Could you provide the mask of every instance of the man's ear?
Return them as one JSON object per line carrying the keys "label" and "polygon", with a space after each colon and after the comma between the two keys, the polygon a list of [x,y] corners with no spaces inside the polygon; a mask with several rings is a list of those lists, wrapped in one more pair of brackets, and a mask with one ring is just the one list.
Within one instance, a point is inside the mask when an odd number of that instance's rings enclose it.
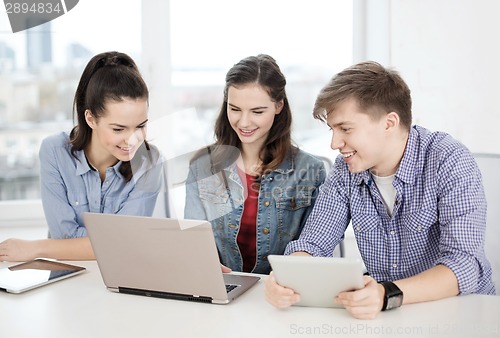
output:
{"label": "man's ear", "polygon": [[92,111],[88,110],[89,109],[85,110],[85,119],[90,128],[93,129],[97,126],[97,122],[95,117],[91,112]]}
{"label": "man's ear", "polygon": [[395,112],[388,112],[385,118],[385,129],[388,130],[399,127],[400,123],[400,119],[399,115]]}

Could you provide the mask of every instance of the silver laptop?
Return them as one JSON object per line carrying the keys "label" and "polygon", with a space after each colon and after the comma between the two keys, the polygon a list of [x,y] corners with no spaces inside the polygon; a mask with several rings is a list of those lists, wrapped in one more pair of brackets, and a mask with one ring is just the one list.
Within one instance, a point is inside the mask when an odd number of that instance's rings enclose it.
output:
{"label": "silver laptop", "polygon": [[210,223],[206,221],[184,220],[84,212],[83,217],[104,283],[109,290],[122,293],[181,300],[220,304],[227,304],[254,285],[261,278],[254,276],[222,273],[215,241]]}
{"label": "silver laptop", "polygon": [[342,307],[342,305],[334,303],[334,299],[340,292],[360,289],[364,287],[363,278],[364,267],[360,259],[325,257],[285,256],[273,255],[269,255],[268,258],[277,282],[281,285],[291,288],[300,295],[300,301],[293,305],[300,306],[323,307]]}

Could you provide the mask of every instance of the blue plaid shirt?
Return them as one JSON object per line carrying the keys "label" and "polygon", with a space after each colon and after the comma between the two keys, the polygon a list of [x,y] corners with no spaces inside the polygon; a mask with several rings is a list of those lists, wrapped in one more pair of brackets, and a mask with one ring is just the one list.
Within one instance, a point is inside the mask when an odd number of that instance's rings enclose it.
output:
{"label": "blue plaid shirt", "polygon": [[368,171],[355,174],[350,173],[342,157],[338,157],[324,184],[320,188],[319,196],[298,240],[289,242],[285,254],[303,250],[315,256],[332,256],[334,247],[343,239],[346,228],[351,221],[361,255],[368,271],[377,280],[397,280],[414,276],[439,264],[445,265],[453,271],[457,278],[461,294],[479,293],[486,294],[495,294],[491,268],[484,251],[484,242],[486,223],[486,201],[479,169],[470,151],[459,142],[447,134],[440,132],[431,132],[419,126],[413,126],[410,132],[405,152],[393,182],[397,194],[392,217],[388,214],[380,193]]}

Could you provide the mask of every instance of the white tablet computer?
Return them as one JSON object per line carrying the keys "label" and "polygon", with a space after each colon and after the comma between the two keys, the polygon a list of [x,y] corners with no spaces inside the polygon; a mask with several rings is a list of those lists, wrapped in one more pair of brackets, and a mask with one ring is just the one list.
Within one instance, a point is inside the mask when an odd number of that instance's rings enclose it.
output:
{"label": "white tablet computer", "polygon": [[82,273],[86,270],[84,267],[77,266],[49,260],[41,259],[37,259],[23,263],[0,269],[0,290],[11,293],[20,293],[48,284]]}
{"label": "white tablet computer", "polygon": [[281,285],[292,289],[300,295],[301,300],[293,305],[300,306],[323,307],[343,307],[341,305],[334,303],[334,299],[340,292],[360,289],[364,287],[363,278],[364,268],[361,260],[357,259],[326,257],[316,257],[269,255],[268,258],[277,282]]}

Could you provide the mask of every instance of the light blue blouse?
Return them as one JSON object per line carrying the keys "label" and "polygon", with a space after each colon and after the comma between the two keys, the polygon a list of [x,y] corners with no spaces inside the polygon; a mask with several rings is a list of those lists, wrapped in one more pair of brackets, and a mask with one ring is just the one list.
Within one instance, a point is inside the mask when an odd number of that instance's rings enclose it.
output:
{"label": "light blue blouse", "polygon": [[76,151],[76,158],[72,154],[68,134],[63,132],[43,139],[39,153],[40,163],[41,199],[51,238],[74,238],[87,236],[87,232],[82,219],[82,212],[88,212],[151,216],[161,186],[162,172],[162,163],[155,148],[151,148],[150,154],[153,160],[153,166],[143,154],[138,152],[132,161],[133,177],[129,182],[125,182],[124,178],[119,171],[122,161],[111,167],[107,168],[105,179],[101,182],[98,171],[90,167],[83,151]]}

